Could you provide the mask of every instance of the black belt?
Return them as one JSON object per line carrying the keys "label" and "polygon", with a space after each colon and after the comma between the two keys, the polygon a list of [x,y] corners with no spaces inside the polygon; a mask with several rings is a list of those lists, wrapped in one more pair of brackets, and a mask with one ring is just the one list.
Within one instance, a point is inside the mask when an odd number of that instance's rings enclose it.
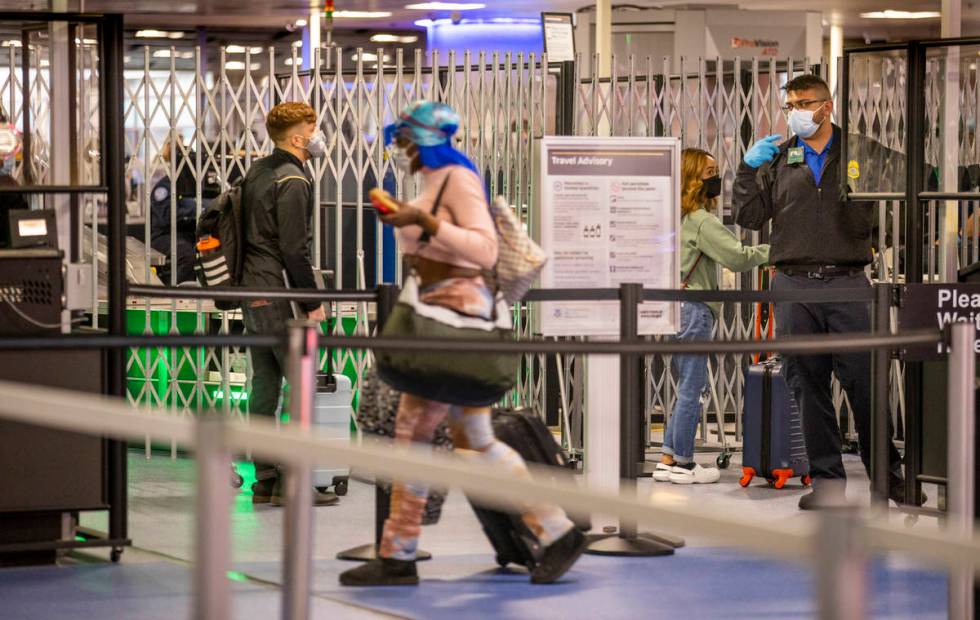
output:
{"label": "black belt", "polygon": [[853,276],[864,273],[864,268],[855,266],[821,265],[794,265],[790,266],[780,266],[776,269],[789,276],[793,276],[806,277],[812,279],[821,279],[838,277]]}

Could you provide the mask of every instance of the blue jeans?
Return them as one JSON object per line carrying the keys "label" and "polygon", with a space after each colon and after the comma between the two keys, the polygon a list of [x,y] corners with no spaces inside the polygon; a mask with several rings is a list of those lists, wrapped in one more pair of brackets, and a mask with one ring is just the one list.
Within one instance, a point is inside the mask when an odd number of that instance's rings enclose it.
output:
{"label": "blue jeans", "polygon": [[[677,463],[689,463],[693,461],[695,438],[701,415],[701,396],[707,386],[708,374],[708,357],[704,355],[675,355],[672,359],[672,364],[678,376],[678,397],[672,414],[665,429],[662,453],[672,456]],[[706,304],[695,302],[684,302],[681,308],[681,321],[680,330],[677,335],[677,340],[706,340],[711,338],[714,321],[713,313]]]}

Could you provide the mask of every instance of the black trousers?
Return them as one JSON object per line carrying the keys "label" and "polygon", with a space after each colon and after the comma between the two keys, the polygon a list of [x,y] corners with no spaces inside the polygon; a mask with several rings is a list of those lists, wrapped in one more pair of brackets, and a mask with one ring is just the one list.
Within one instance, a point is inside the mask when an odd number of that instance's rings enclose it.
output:
{"label": "black trousers", "polygon": [[[859,439],[862,462],[870,476],[872,431],[871,426],[872,407],[871,396],[871,352],[787,356],[788,379],[801,410],[811,475],[818,484],[820,479],[846,479],[841,454],[841,434],[832,399],[831,373],[836,375],[850,402]],[[870,311],[868,303],[811,304],[807,303],[776,303],[776,330],[781,337],[818,334],[837,334],[870,331]],[[774,290],[867,288],[871,285],[864,274],[816,279],[805,276],[792,276],[779,272],[771,285]],[[892,473],[901,475],[901,458],[891,440],[888,447]],[[889,438],[893,435],[889,417]]]}
{"label": "black trousers", "polygon": [[[286,351],[279,347],[252,347],[249,351],[250,363],[252,371],[252,386],[249,401],[249,415],[275,418],[282,396],[282,385],[286,370]],[[288,302],[274,302],[258,307],[251,307],[246,304],[242,311],[246,333],[269,335],[283,335],[286,331],[286,322],[292,317]],[[278,479],[278,467],[274,464],[255,461],[256,480],[261,481]]]}

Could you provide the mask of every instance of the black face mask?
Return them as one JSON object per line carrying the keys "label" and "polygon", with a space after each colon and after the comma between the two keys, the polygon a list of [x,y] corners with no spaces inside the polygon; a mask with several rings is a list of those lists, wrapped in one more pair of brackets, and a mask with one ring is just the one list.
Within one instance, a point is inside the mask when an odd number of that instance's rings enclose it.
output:
{"label": "black face mask", "polygon": [[713,199],[721,194],[722,186],[722,180],[720,176],[716,175],[703,180],[703,183],[707,199]]}

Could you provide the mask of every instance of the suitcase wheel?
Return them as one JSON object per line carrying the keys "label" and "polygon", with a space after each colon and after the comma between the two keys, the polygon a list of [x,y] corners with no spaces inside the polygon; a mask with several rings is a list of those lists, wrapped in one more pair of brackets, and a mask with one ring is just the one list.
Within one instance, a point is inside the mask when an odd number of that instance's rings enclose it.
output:
{"label": "suitcase wheel", "polygon": [[810,475],[808,474],[804,474],[806,475],[801,476],[801,483],[805,486],[809,487],[812,483],[812,479]]}
{"label": "suitcase wheel", "polygon": [[784,488],[786,483],[793,475],[793,471],[790,469],[778,469],[771,472],[775,477],[775,479],[771,481],[774,488],[779,489]]}
{"label": "suitcase wheel", "polygon": [[332,480],[334,491],[338,496],[345,496],[348,492],[348,484],[349,476],[335,476]]}
{"label": "suitcase wheel", "polygon": [[748,467],[743,467],[743,474],[739,481],[740,486],[745,487],[749,485],[756,474],[754,468]]}
{"label": "suitcase wheel", "polygon": [[731,454],[727,452],[722,452],[716,459],[716,464],[719,469],[727,469],[730,464]]}

